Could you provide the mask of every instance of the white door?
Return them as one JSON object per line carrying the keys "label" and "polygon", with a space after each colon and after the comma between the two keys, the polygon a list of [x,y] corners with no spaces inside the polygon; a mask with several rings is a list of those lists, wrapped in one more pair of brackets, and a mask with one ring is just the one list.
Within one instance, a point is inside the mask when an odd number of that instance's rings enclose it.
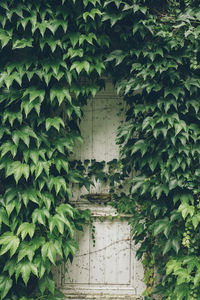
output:
{"label": "white door", "polygon": [[[113,221],[109,221],[107,217],[110,215],[115,216],[117,212],[110,205],[105,206],[100,204],[91,204],[86,200],[81,200],[81,195],[89,193],[85,189],[74,192],[74,201],[78,207],[91,209],[94,218],[95,232],[95,247],[92,238],[90,228],[86,227],[84,233],[77,234],[77,239],[80,249],[73,261],[72,265],[68,264],[67,271],[63,268],[59,277],[58,282],[66,296],[66,299],[136,299],[140,299],[144,289],[143,276],[143,271],[141,263],[136,260],[135,254],[136,250],[131,237],[130,227],[127,220],[114,219]],[[95,99],[89,100],[88,104],[85,108],[85,116],[81,124],[81,129],[84,140],[84,144],[77,149],[76,159],[92,159],[109,161],[118,157],[119,151],[118,147],[115,142],[117,128],[122,118],[119,115],[122,100],[116,94],[110,81],[106,83],[106,89],[98,93]],[[108,192],[108,188],[97,183],[90,193],[103,193]]]}

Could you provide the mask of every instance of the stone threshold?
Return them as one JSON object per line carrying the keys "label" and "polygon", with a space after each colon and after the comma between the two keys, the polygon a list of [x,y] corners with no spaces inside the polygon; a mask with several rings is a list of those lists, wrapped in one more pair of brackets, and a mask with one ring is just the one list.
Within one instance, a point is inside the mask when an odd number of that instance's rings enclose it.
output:
{"label": "stone threshold", "polygon": [[65,299],[66,300],[79,300],[83,299],[98,300],[108,299],[109,300],[142,300],[143,298],[143,297],[135,295],[121,295],[103,294],[74,294],[72,295],[67,295]]}

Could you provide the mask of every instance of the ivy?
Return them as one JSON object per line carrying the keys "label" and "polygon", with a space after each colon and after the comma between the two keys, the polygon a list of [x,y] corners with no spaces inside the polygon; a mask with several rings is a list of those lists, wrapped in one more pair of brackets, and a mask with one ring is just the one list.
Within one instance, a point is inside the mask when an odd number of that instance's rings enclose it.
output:
{"label": "ivy", "polygon": [[[6,0],[0,3],[0,148],[0,295],[1,299],[63,299],[61,293],[56,289],[50,266],[72,259],[78,248],[73,234],[91,219],[88,211],[82,212],[69,204],[72,194],[71,186],[75,184],[88,189],[96,180],[110,184],[112,203],[120,213],[134,214],[131,223],[134,241],[139,244],[137,258],[142,258],[145,269],[146,299],[160,298],[165,299],[197,299],[200,284],[199,273],[199,166],[199,64],[199,12],[198,1],[162,1],[128,0],[124,1],[76,0],[42,1]],[[120,159],[108,163],[92,161],[80,162],[70,160],[77,143],[82,142],[79,124],[83,114],[81,107],[103,87],[101,78],[106,75],[112,77],[118,92],[123,96],[127,109],[125,122],[119,127],[117,141],[120,147]],[[130,189],[128,193],[122,188],[128,180]]]}
{"label": "ivy", "polygon": [[[126,115],[126,123],[121,126],[118,131],[118,142],[121,147],[121,160],[124,171],[130,173],[130,184],[129,201],[122,198],[116,205],[120,211],[128,212],[133,214],[132,222],[133,238],[140,245],[136,255],[143,260],[147,288],[144,293],[145,299],[153,299],[157,297],[164,299],[199,299],[199,284],[197,273],[199,263],[198,259],[199,239],[199,191],[198,187],[199,177],[199,156],[196,150],[199,145],[199,55],[198,51],[199,43],[196,33],[198,21],[196,15],[199,11],[197,1],[177,1],[173,2],[163,1],[139,1],[135,0],[122,2],[106,1],[106,9],[104,21],[112,25],[112,40],[113,50],[107,58],[107,66],[115,80],[117,89],[124,97],[128,107]],[[160,274],[160,281],[156,276],[156,271]],[[137,175],[131,177],[133,169]],[[195,260],[195,267],[191,263]]]}
{"label": "ivy", "polygon": [[[100,30],[101,6],[99,1],[52,1],[45,3],[38,1],[31,1],[27,4],[22,0],[16,1],[6,1],[0,4],[0,49],[1,53],[0,116],[0,176],[1,180],[0,191],[0,226],[1,230],[0,245],[0,299],[63,299],[62,294],[57,291],[52,275],[51,266],[72,259],[78,249],[74,236],[75,230],[82,230],[82,225],[91,220],[89,211],[82,212],[73,207],[68,203],[73,194],[70,187],[73,182],[80,183],[85,182],[83,176],[79,170],[71,166],[70,157],[77,142],[83,141],[77,124],[82,116],[82,107],[87,101],[88,97],[94,96],[99,89],[100,76],[105,69],[101,48],[106,50],[109,46],[107,35]],[[85,85],[80,81],[84,77],[86,81]]]}

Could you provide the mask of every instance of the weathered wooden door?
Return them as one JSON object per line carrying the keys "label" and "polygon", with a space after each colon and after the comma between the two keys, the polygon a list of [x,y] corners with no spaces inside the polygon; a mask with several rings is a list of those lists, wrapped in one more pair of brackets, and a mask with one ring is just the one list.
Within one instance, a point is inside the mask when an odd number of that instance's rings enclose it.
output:
{"label": "weathered wooden door", "polygon": [[[95,233],[95,245],[94,247],[90,228],[86,227],[84,233],[77,234],[77,239],[80,249],[74,259],[73,263],[67,266],[67,272],[63,267],[57,280],[66,296],[66,299],[81,299],[85,298],[90,299],[139,299],[144,289],[142,264],[136,260],[135,251],[135,247],[131,238],[130,227],[127,220],[114,219],[114,221],[109,221],[107,217],[116,215],[115,209],[108,205],[92,204],[85,200],[81,199],[80,195],[87,192],[83,190],[75,192],[74,199],[75,204],[82,208],[90,208],[94,217]],[[119,151],[118,147],[115,142],[117,128],[119,124],[120,120],[119,112],[121,108],[120,104],[121,100],[116,94],[111,83],[107,82],[106,89],[102,91],[92,100],[90,100],[85,110],[85,117],[81,124],[81,128],[84,139],[84,143],[77,151],[77,157],[82,160],[87,159],[92,159],[109,161],[118,157]],[[90,192],[97,193],[106,192],[106,188],[98,185]]]}

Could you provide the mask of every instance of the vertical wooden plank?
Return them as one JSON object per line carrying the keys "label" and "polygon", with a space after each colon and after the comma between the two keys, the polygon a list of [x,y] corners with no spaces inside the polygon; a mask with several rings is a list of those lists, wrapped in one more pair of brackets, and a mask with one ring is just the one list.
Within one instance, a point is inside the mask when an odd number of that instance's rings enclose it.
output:
{"label": "vertical wooden plank", "polygon": [[118,228],[118,240],[120,241],[118,244],[118,271],[117,269],[118,277],[118,284],[121,285],[127,285],[131,283],[132,261],[131,263],[132,257],[131,249],[130,228],[130,227],[126,221],[117,222]]}
{"label": "vertical wooden plank", "polygon": [[67,275],[66,281],[69,283],[76,283],[83,284],[81,283],[88,284],[89,282],[90,265],[89,258],[89,242],[90,236],[88,227],[85,227],[85,228],[84,232],[78,233],[77,238],[77,239],[79,246],[79,251],[74,258],[73,262],[72,264],[68,263],[66,277]]}
{"label": "vertical wooden plank", "polygon": [[117,271],[117,253],[118,247],[117,242],[117,238],[116,223],[114,222],[106,222],[105,220],[106,232],[106,241],[105,245],[106,249],[105,254],[105,263],[106,261],[105,268],[105,284],[114,284],[116,283]]}
{"label": "vertical wooden plank", "polygon": [[90,284],[104,284],[105,278],[104,280],[105,264],[105,258],[104,260],[105,254],[105,248],[104,250],[105,242],[105,233],[106,235],[105,228],[105,224],[97,221],[94,224],[96,228],[95,231],[95,247],[93,247],[93,244],[91,239],[90,246]]}

